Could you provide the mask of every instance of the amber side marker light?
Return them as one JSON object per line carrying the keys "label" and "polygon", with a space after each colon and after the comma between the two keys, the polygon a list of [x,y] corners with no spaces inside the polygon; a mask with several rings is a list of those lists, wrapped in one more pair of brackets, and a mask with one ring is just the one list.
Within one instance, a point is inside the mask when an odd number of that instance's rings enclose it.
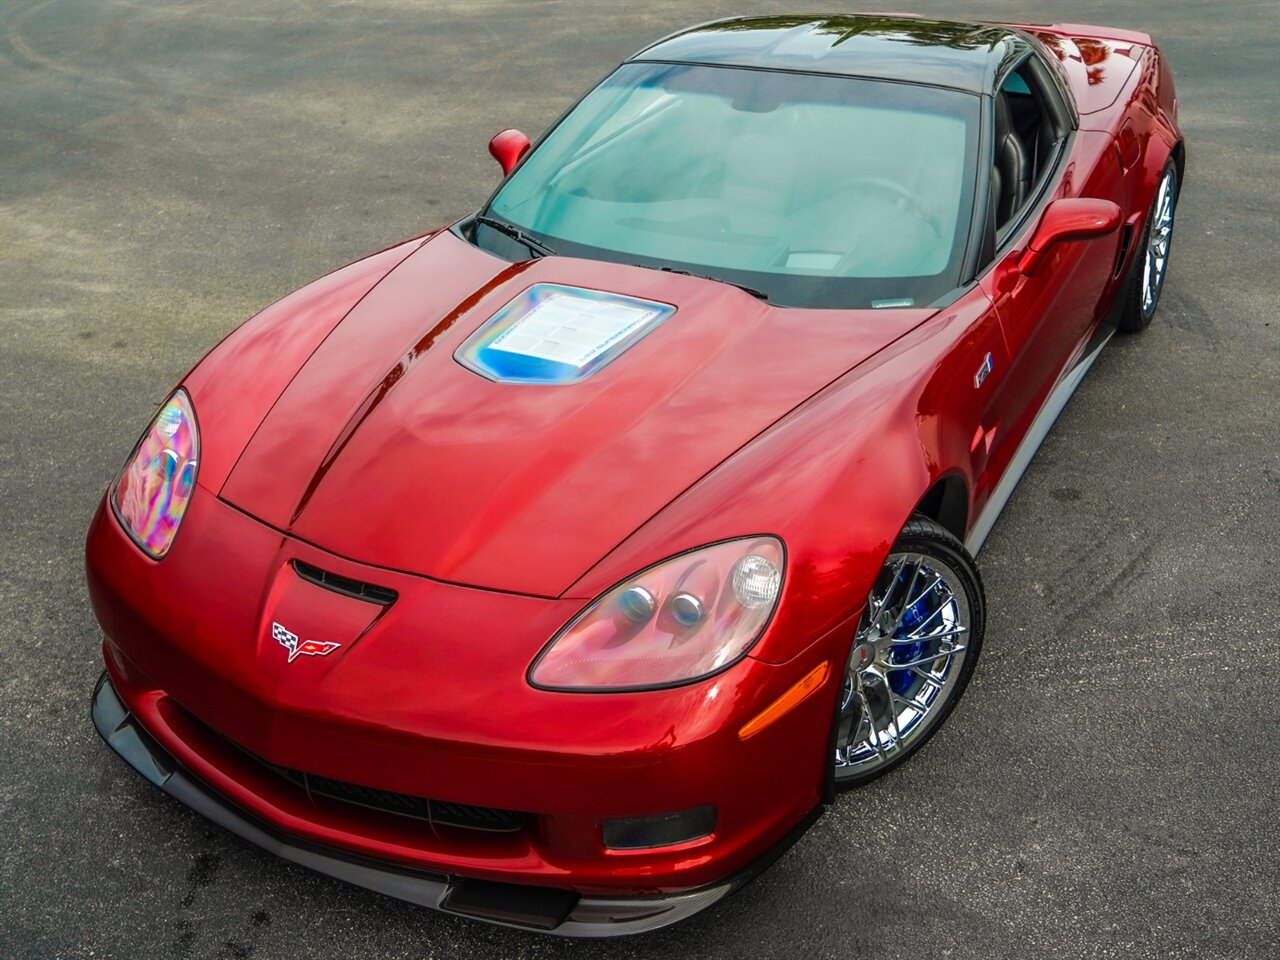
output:
{"label": "amber side marker light", "polygon": [[740,729],[738,736],[744,740],[756,734],[780,718],[815,692],[826,680],[829,670],[829,661],[824,661],[812,670]]}

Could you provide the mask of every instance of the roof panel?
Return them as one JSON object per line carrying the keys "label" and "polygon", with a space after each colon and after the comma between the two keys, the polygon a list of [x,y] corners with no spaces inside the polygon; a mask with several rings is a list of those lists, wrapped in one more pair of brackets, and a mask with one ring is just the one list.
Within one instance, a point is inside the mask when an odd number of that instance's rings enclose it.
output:
{"label": "roof panel", "polygon": [[665,60],[762,68],[799,70],[945,86],[983,93],[991,82],[995,65],[1007,56],[1010,46],[1023,43],[1017,32],[1000,26],[893,16],[840,16],[824,17],[778,16],[727,20],[699,26],[664,39],[634,56],[638,60]]}

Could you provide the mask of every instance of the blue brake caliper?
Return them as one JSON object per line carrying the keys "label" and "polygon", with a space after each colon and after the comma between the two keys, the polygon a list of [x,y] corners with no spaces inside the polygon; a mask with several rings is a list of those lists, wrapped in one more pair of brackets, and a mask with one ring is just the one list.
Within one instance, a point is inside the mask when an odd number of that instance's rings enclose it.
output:
{"label": "blue brake caliper", "polygon": [[[898,631],[895,631],[895,638],[908,635],[921,625],[933,612],[930,608],[931,598],[922,596],[913,603],[904,611]],[[914,643],[895,646],[889,657],[889,663],[906,663],[916,660],[925,653],[926,641],[919,641]],[[888,678],[890,687],[898,696],[905,696],[912,683],[913,677],[912,673],[906,669],[891,670]],[[899,577],[905,577],[905,572]]]}

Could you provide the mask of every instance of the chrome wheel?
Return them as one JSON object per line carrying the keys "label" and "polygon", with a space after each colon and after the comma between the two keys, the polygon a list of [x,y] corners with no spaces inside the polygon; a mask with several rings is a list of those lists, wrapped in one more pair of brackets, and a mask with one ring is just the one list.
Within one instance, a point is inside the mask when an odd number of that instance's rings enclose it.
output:
{"label": "chrome wheel", "polygon": [[836,734],[835,775],[837,780],[860,779],[896,761],[924,740],[961,691],[974,614],[963,576],[954,564],[937,556],[919,552],[898,552],[891,554],[870,593],[846,672]]}
{"label": "chrome wheel", "polygon": [[1141,291],[1141,306],[1144,317],[1150,316],[1154,311],[1158,302],[1166,273],[1177,195],[1177,169],[1171,165],[1165,172],[1158,189],[1148,230]]}

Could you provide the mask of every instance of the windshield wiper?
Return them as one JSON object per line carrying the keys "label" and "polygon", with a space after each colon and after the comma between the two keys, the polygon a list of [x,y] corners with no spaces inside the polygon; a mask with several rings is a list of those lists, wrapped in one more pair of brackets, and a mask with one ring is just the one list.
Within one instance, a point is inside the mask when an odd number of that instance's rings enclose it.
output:
{"label": "windshield wiper", "polygon": [[690,271],[667,266],[663,266],[656,268],[662,271],[714,281],[734,286],[763,301],[768,301],[768,295],[764,292],[746,285],[722,278],[705,274],[694,273]]}
{"label": "windshield wiper", "polygon": [[475,222],[485,225],[515,240],[525,246],[533,253],[540,257],[554,255],[555,251],[546,245],[528,235],[512,224],[486,215],[475,215]]}

